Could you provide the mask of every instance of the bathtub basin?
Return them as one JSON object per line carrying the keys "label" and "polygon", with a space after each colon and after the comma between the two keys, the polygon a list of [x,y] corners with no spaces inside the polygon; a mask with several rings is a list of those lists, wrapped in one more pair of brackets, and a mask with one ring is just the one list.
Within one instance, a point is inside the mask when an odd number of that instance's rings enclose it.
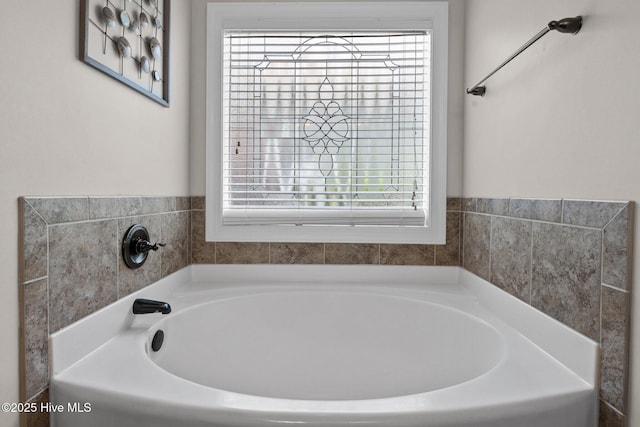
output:
{"label": "bathtub basin", "polygon": [[497,365],[505,356],[503,340],[497,330],[486,323],[461,311],[415,298],[401,298],[379,289],[363,289],[347,292],[326,285],[321,289],[307,286],[303,292],[294,286],[288,290],[278,287],[250,291],[250,296],[228,298],[200,305],[162,320],[157,326],[167,336],[166,347],[150,354],[152,360],[163,369],[182,378],[207,386],[238,393],[282,399],[309,400],[363,400],[408,395],[450,387],[481,375]]}
{"label": "bathtub basin", "polygon": [[[480,427],[535,426],[596,427],[598,345],[462,269],[450,267],[312,266],[216,266],[190,266],[52,335],[51,340],[51,401],[70,409],[90,403],[90,412],[63,411],[51,415],[53,426],[267,426],[297,424],[308,426],[455,426]],[[132,315],[131,306],[136,296],[168,301],[174,309],[171,314]],[[153,352],[150,341],[158,329],[165,333],[161,350]]]}

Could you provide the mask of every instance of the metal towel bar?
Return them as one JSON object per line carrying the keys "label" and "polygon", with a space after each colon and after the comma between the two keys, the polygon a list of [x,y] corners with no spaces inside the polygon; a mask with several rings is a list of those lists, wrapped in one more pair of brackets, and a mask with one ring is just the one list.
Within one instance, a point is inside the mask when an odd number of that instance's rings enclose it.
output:
{"label": "metal towel bar", "polygon": [[548,25],[534,36],[516,51],[507,59],[471,88],[466,89],[467,94],[482,96],[484,96],[486,92],[486,86],[481,85],[489,78],[520,54],[550,31],[555,30],[562,33],[577,34],[581,29],[583,20],[581,16],[560,19],[559,21],[552,21],[548,23]]}

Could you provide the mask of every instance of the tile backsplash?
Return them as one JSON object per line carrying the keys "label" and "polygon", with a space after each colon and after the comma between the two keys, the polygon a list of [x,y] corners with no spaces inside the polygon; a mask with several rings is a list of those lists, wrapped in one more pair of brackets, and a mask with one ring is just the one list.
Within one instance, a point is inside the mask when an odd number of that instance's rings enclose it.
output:
{"label": "tile backsplash", "polygon": [[[39,401],[48,399],[48,335],[145,286],[190,264],[190,238],[191,204],[190,197],[26,197],[19,200],[21,226],[20,251],[20,292],[22,303],[22,328],[21,397],[23,401]],[[126,230],[135,223],[143,223],[149,231],[151,240],[167,243],[165,248],[150,254],[143,268],[131,270],[125,266],[121,254],[122,239]],[[26,425],[48,425],[46,414],[26,414]]]}
{"label": "tile backsplash", "polygon": [[196,264],[204,263],[235,264],[263,263],[282,264],[376,264],[399,265],[460,265],[460,233],[461,227],[460,198],[449,199],[447,207],[446,243],[442,245],[396,244],[307,243],[240,242],[205,242],[205,214],[203,197],[194,197],[192,215],[192,262]]}
{"label": "tile backsplash", "polygon": [[[602,344],[600,426],[623,426],[627,395],[630,255],[632,234],[632,204],[627,202],[602,202],[540,199],[500,199],[450,198],[447,204],[446,244],[442,245],[204,242],[204,197],[26,197],[19,200],[21,224],[20,254],[22,266],[20,280],[22,307],[22,397],[24,401],[46,401],[48,397],[47,339],[49,334],[191,263],[358,264],[431,265],[460,265]],[[121,242],[126,230],[135,223],[146,225],[153,241],[164,241],[168,245],[150,256],[142,269],[129,270],[121,258]],[[35,426],[48,425],[46,414],[32,414],[25,423]]]}
{"label": "tile backsplash", "polygon": [[482,199],[468,198],[462,200],[463,217],[462,262],[463,267],[601,344],[600,426],[625,426],[628,396],[628,351],[630,308],[630,280],[633,227],[633,204],[629,202],[610,202],[552,199]]}

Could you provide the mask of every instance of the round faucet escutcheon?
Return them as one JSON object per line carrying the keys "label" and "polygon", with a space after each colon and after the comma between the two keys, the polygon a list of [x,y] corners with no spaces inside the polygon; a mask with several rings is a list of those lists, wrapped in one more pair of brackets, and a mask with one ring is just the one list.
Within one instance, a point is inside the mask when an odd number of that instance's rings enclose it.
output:
{"label": "round faucet escutcheon", "polygon": [[165,246],[165,244],[156,242],[152,244],[149,240],[149,234],[145,226],[139,224],[135,224],[130,227],[125,234],[122,245],[122,254],[125,264],[132,269],[136,269],[142,266],[146,260],[150,251],[156,251],[161,247]]}

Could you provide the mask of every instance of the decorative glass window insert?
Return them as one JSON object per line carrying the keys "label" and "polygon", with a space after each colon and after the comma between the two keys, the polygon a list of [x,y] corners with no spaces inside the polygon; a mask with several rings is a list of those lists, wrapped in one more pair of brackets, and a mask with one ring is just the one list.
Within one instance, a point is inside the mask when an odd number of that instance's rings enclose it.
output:
{"label": "decorative glass window insert", "polygon": [[332,223],[351,225],[363,224],[392,225],[423,225],[425,221],[425,176],[428,172],[430,34],[426,31],[324,33],[306,32],[247,32],[227,31],[224,38],[224,221],[258,224],[324,224],[330,216]]}
{"label": "decorative glass window insert", "polygon": [[[209,3],[208,66],[208,92],[208,127],[207,190],[207,240],[254,241],[442,242],[444,238],[444,206],[446,182],[446,3],[396,3],[390,5],[357,2],[325,3],[278,3],[269,7],[255,3],[239,12],[238,5]],[[424,15],[436,10],[439,19]],[[389,16],[389,21],[380,21],[378,16]],[[350,15],[359,15],[351,24]],[[439,49],[439,59],[432,54]]]}

